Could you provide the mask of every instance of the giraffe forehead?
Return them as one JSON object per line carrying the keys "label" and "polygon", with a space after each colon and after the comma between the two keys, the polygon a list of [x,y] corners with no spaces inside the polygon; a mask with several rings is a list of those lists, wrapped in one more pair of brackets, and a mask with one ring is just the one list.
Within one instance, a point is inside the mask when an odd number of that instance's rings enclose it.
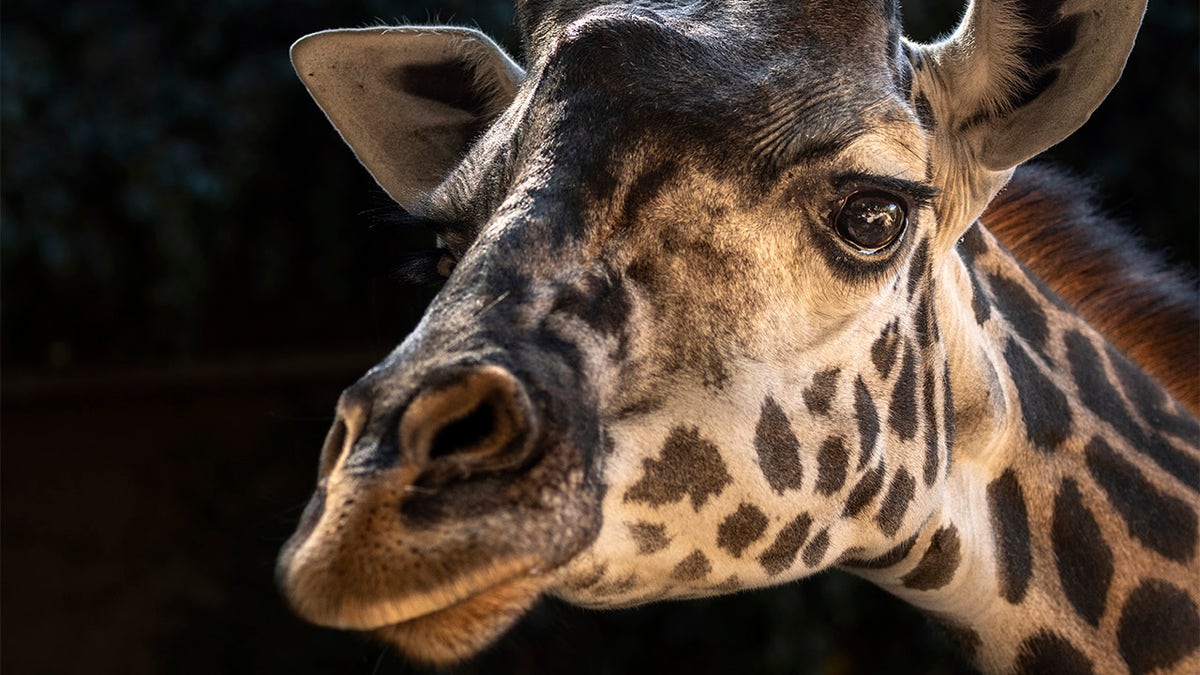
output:
{"label": "giraffe forehead", "polygon": [[921,126],[907,107],[896,105],[889,114],[873,125],[871,131],[857,138],[846,147],[839,158],[839,163],[845,167],[919,182],[924,179],[929,155],[929,139]]}
{"label": "giraffe forehead", "polygon": [[[698,174],[717,177],[757,195],[795,165],[829,158],[854,169],[878,169],[881,174],[920,177],[924,172],[924,139],[907,91],[893,75],[908,64],[876,48],[852,50],[857,60],[835,59],[808,49],[795,53],[757,46],[741,32],[688,21],[684,30],[661,26],[660,22],[609,16],[586,29],[567,29],[552,55],[532,70],[519,101],[488,131],[487,142],[478,144],[431,201],[435,209],[461,213],[469,202],[480,201],[494,208],[500,201],[539,202],[553,211],[573,206],[548,197],[557,183],[581,190],[593,201],[619,195],[615,184],[655,174],[651,182],[666,184]],[[899,38],[878,39],[878,48]],[[504,185],[518,185],[517,190],[503,191]]]}

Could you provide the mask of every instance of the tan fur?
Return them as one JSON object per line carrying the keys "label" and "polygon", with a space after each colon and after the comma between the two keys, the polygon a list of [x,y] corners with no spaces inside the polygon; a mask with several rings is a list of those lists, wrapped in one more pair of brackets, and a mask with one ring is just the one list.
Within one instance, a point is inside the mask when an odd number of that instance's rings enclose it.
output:
{"label": "tan fur", "polygon": [[517,580],[488,589],[457,604],[406,622],[380,629],[375,632],[377,636],[394,644],[410,657],[426,663],[441,664],[457,661],[471,656],[490,644],[516,622],[538,599],[545,583],[540,577]]}
{"label": "tan fur", "polygon": [[[1195,291],[1086,206],[1094,196],[1058,174],[1027,168],[993,204],[959,262],[952,248],[1021,162],[1063,138],[1086,119],[1119,74],[1143,8],[1138,0],[1044,15],[1033,2],[979,1],[954,41],[913,51],[912,100],[898,51],[832,68],[843,38],[855,49],[900,30],[890,14],[863,21],[843,9],[753,19],[692,17],[671,8],[528,6],[518,13],[532,62],[530,80],[483,138],[456,132],[429,146],[448,161],[411,167],[413,148],[365,134],[392,153],[380,161],[403,188],[433,169],[452,172],[419,200],[422,218],[436,225],[459,262],[416,332],[344,395],[311,508],[281,557],[278,577],[297,612],[319,624],[374,632],[420,660],[449,664],[486,648],[544,592],[587,607],[616,607],[772,585],[858,563],[872,581],[974,636],[977,664],[994,672],[1054,670],[1074,660],[1100,672],[1200,660],[1200,641],[1148,624],[1195,623],[1196,511],[1186,485],[1197,474],[1191,419],[1129,396],[1159,393],[1108,351],[1114,342],[1192,407],[1198,409]],[[919,196],[940,192],[935,216],[886,254],[864,260],[827,226],[852,194],[870,189]],[[747,149],[764,156],[756,128],[783,144],[771,117],[784,112],[806,138],[787,163],[738,162]],[[487,120],[450,99],[439,114],[402,121],[417,132],[466,115],[469,130]],[[771,54],[779,35],[801,34],[774,60],[742,64],[738,39],[748,31],[745,48]],[[425,32],[407,34],[408,65],[429,64],[428,53]],[[337,33],[360,47],[369,71],[380,36]],[[819,116],[810,120],[784,101],[793,92]],[[428,92],[417,80],[402,96],[424,105]],[[980,320],[988,289],[1002,317]],[[355,101],[354,82],[332,81],[329,88]],[[330,37],[303,45],[337,55]],[[1147,582],[1164,585],[1133,602],[1130,595]],[[421,106],[388,107],[385,114],[419,115]],[[1016,10],[1024,8],[1031,22],[1018,35]],[[438,67],[464,66],[459,52]]]}
{"label": "tan fur", "polygon": [[1012,94],[1028,88],[1029,74],[1020,53],[1028,47],[1027,27],[1015,3],[995,0],[991,2],[971,2],[959,27],[933,53],[941,68],[952,72],[950,76],[956,84],[954,102],[959,107],[953,121],[960,124],[965,118],[983,111],[992,114],[1006,114],[1012,111]]}
{"label": "tan fur", "polygon": [[1090,211],[1086,204],[1095,203],[1091,191],[1077,182],[1037,166],[1020,169],[1010,184],[991,203],[981,218],[986,227],[1039,277],[1096,328],[1151,375],[1195,415],[1200,415],[1200,319],[1195,286],[1140,248],[1137,241],[1117,229],[1114,224]]}

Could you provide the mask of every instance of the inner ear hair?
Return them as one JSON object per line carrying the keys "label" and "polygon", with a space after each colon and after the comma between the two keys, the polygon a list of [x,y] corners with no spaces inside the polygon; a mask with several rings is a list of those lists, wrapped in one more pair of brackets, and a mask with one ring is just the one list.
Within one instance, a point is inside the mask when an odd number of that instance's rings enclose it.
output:
{"label": "inner ear hair", "polygon": [[1145,9],[1145,0],[1077,0],[974,0],[960,25],[946,40],[917,49],[916,88],[933,106],[940,134],[958,137],[971,145],[971,155],[989,171],[1006,171],[1057,143],[1083,124],[1119,79]]}
{"label": "inner ear hair", "polygon": [[409,210],[448,174],[472,143],[512,101],[525,72],[490,39],[474,29],[455,27],[401,27],[326,31],[304,37],[292,47],[292,61],[298,75],[327,117],[378,183],[396,201]]}

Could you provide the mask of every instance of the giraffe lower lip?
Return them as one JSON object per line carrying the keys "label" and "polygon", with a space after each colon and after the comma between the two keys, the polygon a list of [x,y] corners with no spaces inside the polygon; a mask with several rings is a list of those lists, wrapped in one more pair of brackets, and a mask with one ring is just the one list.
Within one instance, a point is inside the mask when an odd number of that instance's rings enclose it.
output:
{"label": "giraffe lower lip", "polygon": [[489,645],[531,608],[549,582],[541,577],[519,577],[495,584],[439,609],[396,623],[380,627],[371,631],[376,636],[392,643],[406,653],[418,660],[436,664],[449,664],[477,653]]}
{"label": "giraffe lower lip", "polygon": [[459,611],[466,611],[483,604],[492,603],[504,604],[504,600],[514,595],[523,595],[522,590],[538,594],[548,586],[552,576],[544,574],[539,568],[522,565],[506,574],[483,580],[476,579],[474,583],[468,582],[463,584],[468,590],[440,589],[415,602],[402,600],[378,606],[372,611],[344,617],[336,627],[349,630],[370,631],[384,630],[421,621],[443,618]]}
{"label": "giraffe lower lip", "polygon": [[373,630],[386,630],[397,627],[410,625],[416,622],[444,619],[458,611],[467,611],[475,603],[480,602],[494,592],[498,592],[516,582],[510,581],[503,581],[472,592],[460,599],[454,600],[448,604],[396,621],[384,623]]}

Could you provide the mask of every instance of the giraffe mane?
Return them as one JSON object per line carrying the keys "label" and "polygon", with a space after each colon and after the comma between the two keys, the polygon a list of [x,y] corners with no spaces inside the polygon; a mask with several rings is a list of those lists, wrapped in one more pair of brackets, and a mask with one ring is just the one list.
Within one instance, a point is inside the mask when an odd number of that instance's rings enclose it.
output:
{"label": "giraffe mane", "polygon": [[1015,256],[1109,340],[1157,380],[1194,414],[1200,416],[1200,315],[1195,278],[1165,261],[1164,257],[1147,249],[1141,241],[1115,220],[1096,211],[1094,191],[1083,180],[1044,166],[1029,165],[1020,167],[1009,184],[990,204],[980,220]]}

